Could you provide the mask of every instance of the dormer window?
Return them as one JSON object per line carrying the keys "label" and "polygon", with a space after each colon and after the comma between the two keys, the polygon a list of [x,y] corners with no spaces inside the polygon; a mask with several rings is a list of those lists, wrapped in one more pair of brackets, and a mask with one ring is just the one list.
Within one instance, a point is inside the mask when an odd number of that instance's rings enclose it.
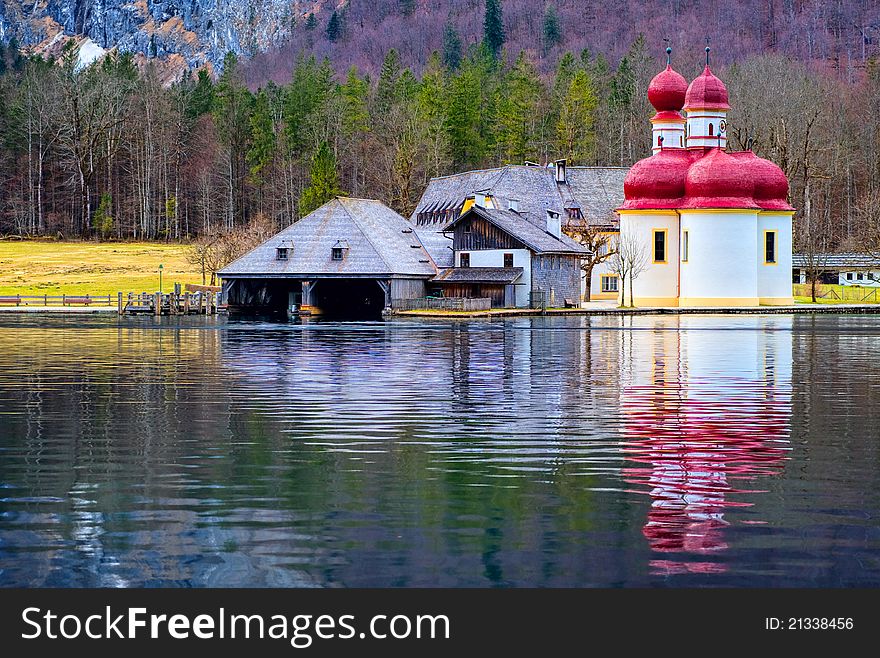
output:
{"label": "dormer window", "polygon": [[287,261],[289,258],[289,248],[285,246],[281,246],[276,248],[276,261]]}
{"label": "dormer window", "polygon": [[347,243],[343,241],[338,241],[331,247],[331,257],[333,261],[340,261],[344,260],[346,252],[348,251],[349,247]]}

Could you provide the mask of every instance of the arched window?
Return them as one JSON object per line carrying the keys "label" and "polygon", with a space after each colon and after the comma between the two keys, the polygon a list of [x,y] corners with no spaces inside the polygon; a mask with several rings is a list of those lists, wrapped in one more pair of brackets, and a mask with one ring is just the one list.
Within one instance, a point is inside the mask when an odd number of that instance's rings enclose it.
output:
{"label": "arched window", "polygon": [[713,123],[709,123],[708,130],[709,137],[714,135],[714,127]]}

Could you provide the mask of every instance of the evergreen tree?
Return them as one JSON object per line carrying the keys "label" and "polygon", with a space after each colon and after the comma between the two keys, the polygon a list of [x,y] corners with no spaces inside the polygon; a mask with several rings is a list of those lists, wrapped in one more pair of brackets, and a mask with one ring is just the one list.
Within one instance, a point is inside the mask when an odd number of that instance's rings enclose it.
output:
{"label": "evergreen tree", "polygon": [[449,87],[448,131],[454,168],[460,170],[467,167],[482,166],[488,154],[490,145],[494,139],[492,121],[494,90],[497,85],[497,80],[494,74],[497,68],[491,54],[482,46],[476,50],[471,57],[463,61],[456,75],[450,80]]}
{"label": "evergreen tree", "polygon": [[202,69],[198,72],[196,82],[191,92],[188,96],[188,100],[186,108],[186,114],[188,118],[195,119],[212,111],[214,102],[214,85],[209,74],[206,70]]}
{"label": "evergreen tree", "polygon": [[326,142],[322,142],[316,151],[312,159],[310,175],[311,183],[303,192],[300,198],[299,207],[300,216],[304,217],[335,197],[344,195],[339,182],[336,166],[336,158]]}
{"label": "evergreen tree", "polygon": [[587,164],[591,159],[594,143],[594,134],[593,130],[594,114],[597,104],[597,98],[592,79],[585,70],[579,69],[574,73],[560,107],[560,115],[556,125],[556,146],[559,153],[576,164]]}
{"label": "evergreen tree", "polygon": [[370,115],[368,105],[368,100],[370,88],[369,81],[360,77],[356,67],[352,66],[349,70],[345,83],[339,87],[343,103],[343,112],[342,117],[344,134],[348,137],[361,133],[369,132],[370,122]]}
{"label": "evergreen tree", "polygon": [[336,41],[340,38],[342,29],[340,19],[338,14],[335,10],[329,19],[326,30],[326,37],[331,43]]}
{"label": "evergreen tree", "polygon": [[513,68],[507,73],[503,87],[499,90],[496,106],[496,141],[498,155],[502,162],[519,164],[528,159],[532,160],[539,159],[540,154],[536,142],[540,113],[540,105],[545,91],[538,73],[522,51]]}
{"label": "evergreen tree", "polygon": [[398,90],[401,74],[401,65],[399,53],[394,49],[390,49],[386,55],[383,61],[377,85],[377,90],[376,94],[377,102],[377,109],[380,116],[388,112],[394,103],[398,95]]}
{"label": "evergreen tree", "polygon": [[561,29],[558,14],[553,4],[548,4],[545,10],[543,22],[543,48],[545,54],[560,43],[562,39]]}
{"label": "evergreen tree", "polygon": [[449,139],[447,131],[448,110],[446,73],[440,55],[435,51],[429,59],[420,84],[417,101],[419,126],[426,148],[428,175],[432,177],[442,175],[449,159]]}
{"label": "evergreen tree", "polygon": [[233,229],[237,219],[242,221],[246,216],[244,192],[247,140],[249,136],[249,112],[252,100],[251,94],[241,81],[237,57],[232,51],[224,57],[223,70],[215,88],[215,101],[213,107],[213,115],[219,141],[224,147],[226,187],[226,229]]}
{"label": "evergreen tree", "polygon": [[630,109],[635,92],[635,75],[629,60],[628,56],[624,56],[621,60],[615,73],[611,80],[609,102],[612,107],[618,110],[626,111]]}
{"label": "evergreen tree", "polygon": [[111,233],[113,229],[113,219],[111,215],[112,209],[112,197],[109,193],[105,192],[101,195],[99,204],[92,218],[92,228],[102,238],[106,239]]}
{"label": "evergreen tree", "polygon": [[313,31],[318,25],[317,19],[314,13],[308,13],[305,24],[305,29],[309,31]]}
{"label": "evergreen tree", "polygon": [[313,138],[314,127],[318,117],[326,106],[333,87],[333,70],[327,58],[319,65],[313,55],[306,59],[301,55],[294,68],[292,79],[286,90],[283,113],[288,146],[294,154],[303,151],[319,140]]}
{"label": "evergreen tree", "polygon": [[443,43],[443,64],[449,69],[453,71],[457,70],[460,65],[462,57],[462,42],[459,34],[451,20],[446,23],[444,28]]}
{"label": "evergreen tree", "polygon": [[400,11],[403,16],[409,16],[413,14],[415,10],[416,6],[416,0],[399,0],[399,5]]}
{"label": "evergreen tree", "polygon": [[272,113],[267,90],[261,90],[255,97],[250,117],[250,148],[247,155],[251,180],[257,187],[262,187],[265,181],[264,172],[275,156],[276,138]]}
{"label": "evergreen tree", "polygon": [[486,0],[485,6],[483,43],[492,55],[494,59],[498,59],[506,39],[503,23],[501,0]]}

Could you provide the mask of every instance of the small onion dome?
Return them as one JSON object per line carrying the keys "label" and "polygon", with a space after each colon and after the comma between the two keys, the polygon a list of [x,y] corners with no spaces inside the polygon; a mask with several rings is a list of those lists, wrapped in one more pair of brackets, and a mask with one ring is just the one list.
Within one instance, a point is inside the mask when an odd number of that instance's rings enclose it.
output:
{"label": "small onion dome", "polygon": [[753,197],[755,187],[752,173],[748,167],[744,167],[740,161],[719,148],[712,148],[691,166],[686,177],[685,192],[687,198],[681,207],[689,209],[742,208],[754,209],[758,207]]}
{"label": "small onion dome", "polygon": [[653,107],[659,112],[668,111],[676,112],[682,109],[688,87],[686,79],[680,74],[667,65],[666,69],[655,76],[651,81],[648,87],[648,98]]}
{"label": "small onion dome", "polygon": [[754,190],[753,197],[758,206],[765,210],[791,211],[793,208],[788,201],[789,184],[786,175],[776,164],[769,160],[757,157],[751,150],[730,154],[747,168],[754,183]]}
{"label": "small onion dome", "polygon": [[693,152],[685,149],[664,149],[657,153],[636,163],[628,172],[624,182],[625,203],[619,209],[624,210],[663,209],[672,209],[680,207],[685,191],[685,184],[687,173],[693,159]]}
{"label": "small onion dome", "polygon": [[713,74],[707,64],[702,74],[693,80],[687,89],[683,110],[690,111],[698,109],[717,110],[730,110],[728,92],[723,82]]}
{"label": "small onion dome", "polygon": [[664,122],[665,123],[679,123],[683,124],[685,121],[684,117],[677,111],[667,110],[663,110],[657,112],[651,119],[652,123]]}

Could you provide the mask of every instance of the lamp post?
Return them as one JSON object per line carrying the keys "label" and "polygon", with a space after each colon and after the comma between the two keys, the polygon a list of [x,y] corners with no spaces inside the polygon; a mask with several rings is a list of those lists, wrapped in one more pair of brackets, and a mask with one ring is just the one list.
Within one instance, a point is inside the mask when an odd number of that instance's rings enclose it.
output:
{"label": "lamp post", "polygon": [[163,264],[159,264],[158,268],[159,274],[159,289],[160,295],[162,292],[162,275],[164,267]]}

